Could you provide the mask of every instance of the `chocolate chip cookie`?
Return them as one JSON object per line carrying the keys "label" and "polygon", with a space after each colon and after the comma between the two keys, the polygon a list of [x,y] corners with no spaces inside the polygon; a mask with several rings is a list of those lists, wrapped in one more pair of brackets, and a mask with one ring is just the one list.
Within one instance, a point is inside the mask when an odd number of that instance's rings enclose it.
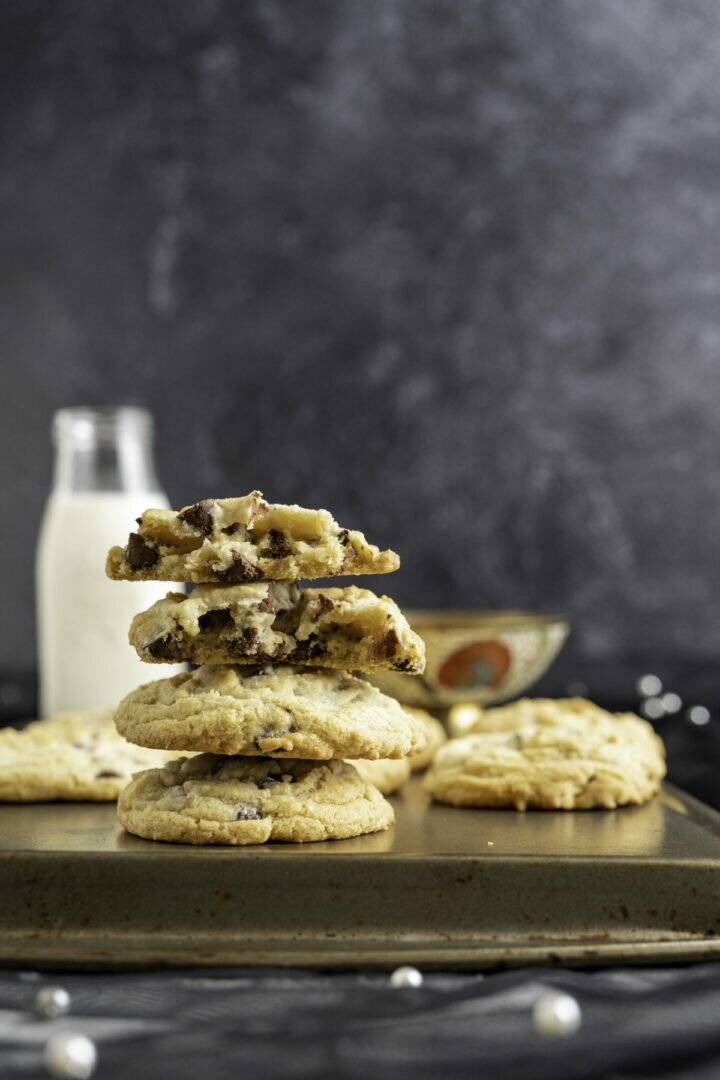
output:
{"label": "chocolate chip cookie", "polygon": [[190,594],[171,593],[134,618],[128,638],[142,660],[153,663],[186,661],[198,664],[257,663],[290,663],[321,667],[368,671],[387,668],[420,674],[424,667],[424,645],[392,600],[356,587],[301,590],[296,584],[287,582],[262,582],[228,587],[200,585]]}
{"label": "chocolate chip cookie", "polygon": [[408,779],[411,773],[410,759],[405,758],[380,760],[355,759],[351,762],[364,781],[374,786],[383,794],[387,795],[396,792]]}
{"label": "chocolate chip cookie", "polygon": [[116,799],[135,771],[165,763],[169,754],[132,745],[119,735],[112,721],[112,710],[100,710],[91,712],[66,712],[49,719],[30,723],[22,730],[7,728],[0,731],[0,802],[37,802],[59,800],[86,801],[112,801]]}
{"label": "chocolate chip cookie", "polygon": [[118,802],[118,820],[128,832],[147,839],[197,844],[249,845],[273,841],[305,842],[348,838],[387,829],[394,821],[393,809],[376,788],[362,779],[351,765],[337,760],[317,762],[291,759],[281,761],[259,757],[221,757],[206,753],[190,759],[181,758],[160,769],[154,769],[135,775]]}
{"label": "chocolate chip cookie", "polygon": [[[536,707],[528,700],[505,707],[506,716],[495,718],[500,730],[486,730],[451,740],[437,752],[423,784],[435,800],[457,806],[568,809],[609,808],[647,802],[658,790],[665,772],[664,747],[650,724],[631,714],[610,714],[589,702],[540,700]],[[513,710],[523,722],[511,725]]]}
{"label": "chocolate chip cookie", "polygon": [[138,527],[129,537],[125,547],[113,547],[108,554],[106,569],[108,576],[116,580],[153,580],[204,583],[236,584],[267,580],[313,579],[333,575],[388,573],[399,568],[399,557],[391,550],[382,551],[366,541],[363,533],[342,528],[326,510],[310,510],[295,505],[269,504],[257,490],[246,496],[229,499],[204,499],[179,511],[148,509],[137,519]]}
{"label": "chocolate chip cookie", "polygon": [[425,710],[415,707],[403,706],[404,710],[412,717],[416,719],[424,728],[427,740],[426,748],[421,752],[412,756],[409,761],[413,772],[422,770],[428,767],[440,747],[447,742],[447,733],[442,723]]}
{"label": "chocolate chip cookie", "polygon": [[403,757],[424,750],[427,740],[424,727],[397,703],[361,679],[344,672],[283,666],[259,668],[233,665],[205,665],[196,670],[146,684],[129,694],[119,705],[115,718],[119,731],[134,743],[155,748],[182,750],[203,750],[219,754],[270,755],[277,757],[318,759]]}

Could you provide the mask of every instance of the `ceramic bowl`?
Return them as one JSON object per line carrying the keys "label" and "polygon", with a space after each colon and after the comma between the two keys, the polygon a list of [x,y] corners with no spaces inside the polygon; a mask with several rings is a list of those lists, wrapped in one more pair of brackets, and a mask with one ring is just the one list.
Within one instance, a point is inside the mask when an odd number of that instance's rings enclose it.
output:
{"label": "ceramic bowl", "polygon": [[543,675],[559,652],[569,633],[569,624],[564,616],[513,612],[439,611],[405,612],[411,626],[425,640],[427,661],[423,676],[414,676],[391,672],[377,672],[368,677],[375,685],[404,704],[444,709],[466,701],[484,707],[519,696]]}

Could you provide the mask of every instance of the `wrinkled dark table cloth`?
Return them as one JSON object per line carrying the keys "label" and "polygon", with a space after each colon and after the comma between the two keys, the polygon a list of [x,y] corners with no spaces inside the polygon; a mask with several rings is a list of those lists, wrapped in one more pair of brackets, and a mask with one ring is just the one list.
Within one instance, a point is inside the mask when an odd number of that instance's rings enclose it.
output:
{"label": "wrinkled dark table cloth", "polygon": [[[606,1077],[616,1080],[633,1077],[707,1078],[720,1076],[720,963],[671,969],[615,969],[591,973],[536,969],[487,975],[428,974],[421,989],[391,989],[386,975],[258,972],[248,971],[46,975],[22,972],[0,974],[0,1076],[5,1080],[44,1076],[43,1047],[50,1033],[63,1028],[87,1034],[98,1046],[97,1080],[182,1080],[187,1077],[338,1080],[346,1078],[487,1078],[493,1080]],[[570,992],[582,1006],[581,1030],[571,1037],[550,1039],[536,1034],[531,1023],[532,1004],[548,985]],[[30,1010],[38,987],[51,982],[65,986],[73,997],[73,1013],[59,1021],[36,1020]]]}
{"label": "wrinkled dark table cloth", "polygon": [[[720,963],[660,968],[614,968],[591,972],[540,968],[482,974],[426,973],[421,989],[393,989],[387,973],[333,973],[242,970],[70,973],[0,972],[0,1080],[48,1076],[42,1054],[49,1035],[63,1028],[84,1034],[96,1041],[98,1052],[97,1080],[182,1080],[186,1077],[339,1080],[347,1078],[462,1078],[550,1080],[652,1078],[707,1080],[720,1076]],[[710,708],[713,717],[706,726],[694,727],[681,713],[656,724],[667,745],[670,780],[720,809],[720,695],[714,674],[703,669],[684,681],[681,673],[664,686]],[[531,1009],[539,994],[550,987],[570,992],[582,1007],[582,1026],[575,1036],[551,1039],[534,1032]],[[631,668],[584,673],[587,695],[607,707],[637,709]],[[70,991],[73,1005],[69,1016],[50,1022],[33,1015],[34,996],[43,985],[61,985]],[[534,690],[560,696],[569,691],[556,675]]]}

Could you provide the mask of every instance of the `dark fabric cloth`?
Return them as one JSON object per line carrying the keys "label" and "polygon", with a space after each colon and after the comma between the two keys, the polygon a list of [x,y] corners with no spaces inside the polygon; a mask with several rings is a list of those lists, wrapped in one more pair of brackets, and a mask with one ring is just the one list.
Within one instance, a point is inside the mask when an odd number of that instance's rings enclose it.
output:
{"label": "dark fabric cloth", "polygon": [[[421,989],[392,989],[387,974],[252,971],[61,974],[6,972],[0,975],[0,1076],[5,1080],[43,1076],[43,1049],[50,1033],[64,1028],[87,1034],[98,1046],[97,1080],[182,1080],[186,1078],[322,1080],[453,1078],[580,1080],[594,1076],[617,1080],[656,1077],[700,1080],[720,1076],[720,964],[685,967],[574,972],[534,969],[488,975],[428,974]],[[582,1008],[582,1028],[574,1036],[552,1039],[538,1035],[532,1027],[532,1007],[539,994],[551,986],[573,994]],[[59,1021],[39,1020],[31,1012],[38,988],[49,984],[65,986],[72,996],[72,1012]]]}

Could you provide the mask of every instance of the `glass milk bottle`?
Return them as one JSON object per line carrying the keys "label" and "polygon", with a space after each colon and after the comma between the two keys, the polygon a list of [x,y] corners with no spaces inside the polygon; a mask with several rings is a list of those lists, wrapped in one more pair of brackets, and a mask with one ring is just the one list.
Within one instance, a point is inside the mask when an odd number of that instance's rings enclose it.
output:
{"label": "glass milk bottle", "polygon": [[140,408],[115,408],[69,408],[58,411],[54,416],[55,472],[53,488],[46,505],[39,536],[36,560],[36,589],[41,716],[48,716],[59,710],[112,706],[139,684],[183,669],[166,665],[156,671],[141,662],[127,640],[132,617],[178,586],[148,582],[112,582],[104,575],[106,553],[113,544],[123,545],[142,511],[151,507],[166,508],[169,504],[156,479],[152,454],[152,417]]}

